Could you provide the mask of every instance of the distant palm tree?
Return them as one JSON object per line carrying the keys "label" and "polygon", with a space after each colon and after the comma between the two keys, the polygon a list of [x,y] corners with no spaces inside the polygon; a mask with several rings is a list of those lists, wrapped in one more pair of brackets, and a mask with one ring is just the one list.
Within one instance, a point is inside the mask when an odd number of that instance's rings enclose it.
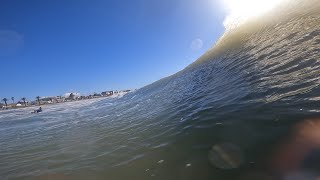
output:
{"label": "distant palm tree", "polygon": [[7,103],[8,99],[7,98],[4,98],[1,100],[5,102],[6,109],[7,107]]}
{"label": "distant palm tree", "polygon": [[26,98],[24,96],[21,100],[24,102],[25,108],[26,106]]}
{"label": "distant palm tree", "polygon": [[37,96],[36,98],[38,102],[38,103],[40,107],[40,96]]}
{"label": "distant palm tree", "polygon": [[14,97],[11,97],[11,99],[14,105]]}

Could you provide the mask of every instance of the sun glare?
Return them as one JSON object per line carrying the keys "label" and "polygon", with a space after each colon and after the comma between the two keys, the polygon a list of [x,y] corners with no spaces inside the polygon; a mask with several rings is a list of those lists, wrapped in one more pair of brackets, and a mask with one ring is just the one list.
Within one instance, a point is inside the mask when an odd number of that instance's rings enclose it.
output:
{"label": "sun glare", "polygon": [[286,0],[223,0],[224,2],[224,6],[225,6],[227,10],[229,15],[226,19],[225,24],[226,27],[231,25],[232,27],[232,24],[237,24],[246,20],[250,18],[267,12],[275,7],[281,3],[285,1]]}

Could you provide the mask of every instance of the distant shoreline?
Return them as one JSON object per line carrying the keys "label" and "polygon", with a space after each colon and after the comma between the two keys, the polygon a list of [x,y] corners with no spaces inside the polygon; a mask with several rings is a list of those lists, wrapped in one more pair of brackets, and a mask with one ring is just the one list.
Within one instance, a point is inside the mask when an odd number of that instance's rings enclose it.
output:
{"label": "distant shoreline", "polygon": [[54,103],[39,104],[34,105],[30,105],[24,106],[25,105],[19,106],[10,106],[9,107],[10,103],[7,108],[3,107],[5,108],[0,108],[0,111],[12,110],[16,109],[20,109],[36,107],[43,107],[62,104],[69,103],[71,103],[83,101],[97,99],[103,99],[112,98],[112,96],[102,96],[100,97],[96,97],[88,99],[81,99],[69,101],[66,101]]}
{"label": "distant shoreline", "polygon": [[[30,103],[26,101],[25,102],[19,101],[16,103],[7,104],[9,105],[5,106],[3,103],[0,109],[0,111],[1,111],[13,109],[18,109],[30,107],[37,107],[51,105],[59,104],[64,103],[81,101],[93,99],[103,98],[116,97],[132,92],[132,90],[125,90],[121,91],[109,91],[103,92],[100,94],[95,93],[94,95],[85,96],[81,96],[75,97],[75,95],[74,93],[70,93],[70,95],[68,98],[60,96],[52,97],[48,97],[44,98],[36,97],[39,98],[37,103],[37,101],[34,101]],[[19,105],[19,106],[16,105],[20,104]],[[26,106],[24,105],[27,104]],[[39,103],[40,101],[40,105]],[[42,105],[41,103],[42,101]]]}

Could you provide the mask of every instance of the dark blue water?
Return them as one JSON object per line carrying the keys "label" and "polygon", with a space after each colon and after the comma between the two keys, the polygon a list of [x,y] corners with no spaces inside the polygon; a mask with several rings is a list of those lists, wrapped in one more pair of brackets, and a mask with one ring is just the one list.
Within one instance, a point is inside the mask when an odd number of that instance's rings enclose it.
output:
{"label": "dark blue water", "polygon": [[[310,127],[301,125],[296,128],[297,124],[305,122],[306,119],[320,117],[320,9],[318,0],[292,2],[292,6],[278,8],[271,14],[244,24],[226,33],[215,46],[198,60],[180,72],[122,97],[90,101],[81,103],[77,102],[45,107],[45,112],[39,115],[29,115],[30,109],[0,111],[0,179],[178,179],[316,179],[320,174],[319,163],[311,161],[319,159],[316,152],[318,147],[316,143],[318,136],[306,132],[317,132],[316,120],[312,120]],[[291,147],[284,150],[287,154],[298,151],[296,157],[306,152],[296,147],[310,147],[311,151],[300,162],[298,168],[292,169],[273,162],[282,159],[277,157],[283,147]],[[302,139],[313,139],[305,144],[297,144],[296,131],[302,132]]]}

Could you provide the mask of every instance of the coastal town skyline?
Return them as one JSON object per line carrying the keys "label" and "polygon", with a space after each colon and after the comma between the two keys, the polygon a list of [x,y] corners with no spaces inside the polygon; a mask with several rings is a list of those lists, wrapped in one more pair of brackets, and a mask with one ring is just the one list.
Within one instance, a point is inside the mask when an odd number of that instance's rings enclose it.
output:
{"label": "coastal town skyline", "polygon": [[95,92],[91,94],[83,94],[76,92],[64,93],[63,95],[45,96],[38,96],[33,99],[29,99],[25,97],[19,98],[17,98],[13,96],[10,98],[1,98],[0,103],[0,108],[2,109],[11,108],[15,108],[39,105],[53,104],[66,102],[78,100],[92,99],[96,98],[107,97],[114,95],[118,95],[118,94],[131,92],[133,90],[113,90],[111,91]]}
{"label": "coastal town skyline", "polygon": [[[101,92],[99,93],[110,91],[124,91],[124,89],[119,89],[121,90],[116,89],[118,90],[95,90],[83,92],[74,90],[66,91],[63,93],[56,93],[55,95],[51,94],[46,94],[36,95],[35,97],[31,96],[17,95],[12,95],[4,96],[0,94],[0,103],[5,98],[12,100],[12,98],[16,99],[16,98],[20,99],[24,98],[29,99],[33,99],[39,96],[39,97],[43,97],[43,98],[47,97],[60,96],[65,96],[72,93],[86,96],[90,95]],[[125,90],[130,90],[137,89],[139,88],[125,88]]]}

